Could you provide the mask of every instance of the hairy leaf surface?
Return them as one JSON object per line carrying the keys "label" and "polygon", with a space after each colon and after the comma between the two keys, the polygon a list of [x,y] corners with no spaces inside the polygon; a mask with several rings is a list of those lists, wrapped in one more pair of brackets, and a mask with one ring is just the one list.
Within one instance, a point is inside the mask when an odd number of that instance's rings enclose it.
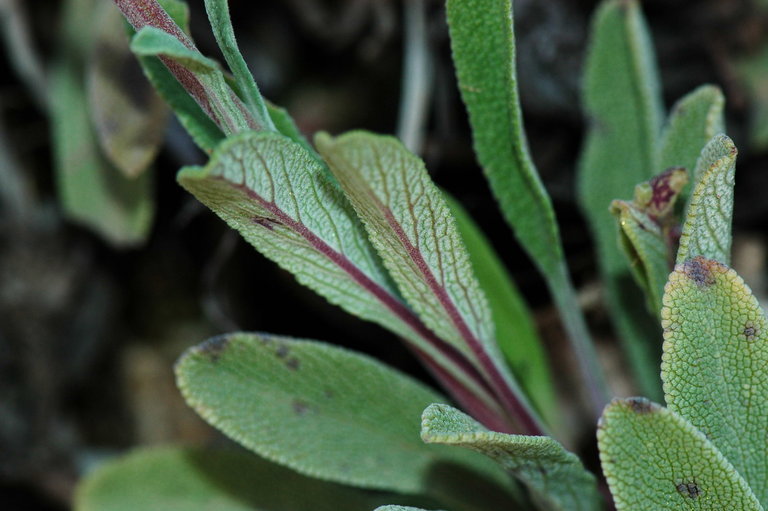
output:
{"label": "hairy leaf surface", "polygon": [[723,510],[762,511],[762,507],[744,480],[718,449],[699,431],[684,418],[672,411],[640,398],[613,401],[606,409],[597,430],[601,463],[618,511],[677,511],[684,510],[719,511]]}
{"label": "hairy leaf surface", "polygon": [[294,511],[306,509],[321,511],[355,511],[369,509],[385,499],[381,496],[368,495],[363,492],[301,475],[292,470],[271,463],[252,454],[238,450],[223,450],[162,447],[134,451],[126,456],[107,463],[88,475],[77,491],[74,504],[77,511],[135,511],[139,510],[228,511]]}
{"label": "hairy leaf surface", "polygon": [[351,485],[410,493],[423,492],[432,473],[446,464],[457,464],[498,478],[499,474],[481,460],[452,449],[423,444],[419,437],[419,414],[429,403],[444,401],[442,397],[420,384],[368,357],[326,344],[261,334],[233,334],[215,338],[187,352],[176,366],[179,387],[187,401],[203,418],[246,447],[269,459],[311,476]]}
{"label": "hairy leaf surface", "polygon": [[595,511],[600,509],[600,498],[597,492],[595,477],[585,470],[577,456],[568,452],[557,442],[550,437],[538,436],[509,435],[489,431],[470,417],[447,405],[433,404],[423,411],[421,436],[425,442],[461,446],[481,453],[493,459],[528,488],[532,499],[539,509],[553,511]]}
{"label": "hairy leaf surface", "polygon": [[694,187],[687,210],[679,245],[676,263],[680,263],[697,256],[701,256],[728,264],[730,260],[731,242],[731,229],[733,210],[733,196],[737,150],[731,139],[724,135],[717,135],[705,146],[697,163],[694,180]]}
{"label": "hairy leaf surface", "polygon": [[617,242],[617,225],[607,212],[612,200],[629,198],[636,184],[647,180],[662,170],[656,166],[656,144],[661,130],[662,108],[655,60],[646,25],[637,0],[609,0],[601,4],[592,22],[591,41],[587,55],[584,80],[584,106],[589,124],[587,138],[579,164],[578,193],[581,206],[590,224],[596,244],[603,281],[606,286],[606,300],[613,319],[628,352],[638,382],[646,395],[659,396],[656,354],[649,346],[658,331],[650,315],[646,314],[642,296],[632,281],[629,269]]}
{"label": "hairy leaf surface", "polygon": [[474,275],[469,258],[443,195],[431,180],[421,160],[410,152],[395,138],[362,132],[352,132],[333,139],[327,134],[316,135],[316,145],[364,224],[370,239],[402,294],[424,323],[438,336],[462,352],[483,371],[498,392],[510,390],[515,395],[503,397],[526,431],[539,428],[534,419],[528,419],[533,412],[503,361],[495,341],[491,311]]}
{"label": "hairy leaf surface", "polygon": [[768,445],[765,440],[768,429],[768,324],[763,311],[749,289],[735,272],[719,262],[701,257],[696,257],[677,266],[666,288],[662,315],[665,341],[662,368],[665,395],[668,407],[686,418],[712,441],[741,474],[762,502],[768,502]]}

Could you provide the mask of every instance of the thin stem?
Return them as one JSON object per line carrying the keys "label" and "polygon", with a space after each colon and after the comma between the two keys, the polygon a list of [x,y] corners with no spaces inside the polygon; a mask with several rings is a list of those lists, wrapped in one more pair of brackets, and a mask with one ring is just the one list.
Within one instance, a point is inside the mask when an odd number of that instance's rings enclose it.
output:
{"label": "thin stem", "polygon": [[428,114],[433,81],[432,76],[432,68],[426,19],[426,0],[406,0],[404,10],[404,51],[401,90],[401,97],[397,133],[398,137],[408,149],[416,154],[422,154],[426,120]]}

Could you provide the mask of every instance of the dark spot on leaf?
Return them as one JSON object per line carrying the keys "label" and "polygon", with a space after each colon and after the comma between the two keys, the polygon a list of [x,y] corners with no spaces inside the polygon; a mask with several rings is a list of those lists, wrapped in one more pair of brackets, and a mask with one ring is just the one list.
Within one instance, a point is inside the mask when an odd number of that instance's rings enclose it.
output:
{"label": "dark spot on leaf", "polygon": [[758,329],[752,321],[747,321],[744,328],[743,333],[747,340],[752,341],[757,337],[758,333]]}
{"label": "dark spot on leaf", "polygon": [[629,398],[626,400],[633,412],[640,414],[647,414],[652,412],[654,407],[652,402],[644,398]]}
{"label": "dark spot on leaf", "polygon": [[205,355],[211,362],[217,362],[221,355],[226,350],[231,338],[228,334],[215,337],[211,338],[199,345],[198,350],[201,354]]}
{"label": "dark spot on leaf", "polygon": [[325,389],[323,393],[325,398],[330,399],[334,398],[335,397],[335,393],[330,389]]}
{"label": "dark spot on leaf", "polygon": [[283,358],[283,359],[287,357],[290,352],[290,347],[285,344],[280,344],[277,348],[275,352],[278,358]]}
{"label": "dark spot on leaf", "polygon": [[286,367],[290,370],[294,371],[300,368],[300,360],[294,357],[290,357],[286,362]]}
{"label": "dark spot on leaf", "polygon": [[271,218],[266,217],[262,216],[255,216],[251,219],[253,223],[265,228],[271,231],[274,230],[274,226],[279,225],[281,223]]}
{"label": "dark spot on leaf", "polygon": [[292,401],[292,408],[295,414],[299,416],[302,416],[308,413],[310,409],[310,405],[306,402],[298,399]]}
{"label": "dark spot on leaf", "polygon": [[685,275],[693,281],[700,287],[707,287],[712,286],[715,282],[713,271],[717,264],[715,261],[709,260],[701,256],[696,257],[683,263],[683,271]]}
{"label": "dark spot on leaf", "polygon": [[676,485],[676,490],[682,495],[692,499],[695,499],[699,497],[701,493],[700,489],[696,483],[692,481],[688,482],[682,482]]}

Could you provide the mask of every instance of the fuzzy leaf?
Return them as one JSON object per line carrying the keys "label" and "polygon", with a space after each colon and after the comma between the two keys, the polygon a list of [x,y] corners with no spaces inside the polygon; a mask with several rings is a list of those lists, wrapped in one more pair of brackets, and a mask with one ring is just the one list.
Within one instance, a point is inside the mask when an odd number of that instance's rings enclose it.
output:
{"label": "fuzzy leaf", "polygon": [[[365,226],[370,239],[407,302],[435,334],[459,350],[482,370],[495,373],[487,374],[497,388],[508,387],[514,393],[512,407],[525,422],[533,412],[504,363],[495,342],[491,312],[486,299],[472,271],[472,266],[453,219],[440,190],[432,182],[421,160],[410,152],[395,138],[362,132],[352,132],[333,139],[326,133],[318,134],[315,139],[319,152],[328,164]],[[539,425],[524,422],[520,426],[528,430]]]}
{"label": "fuzzy leaf", "polygon": [[642,296],[632,281],[629,269],[617,242],[617,227],[608,210],[612,200],[629,198],[636,184],[647,180],[660,171],[655,162],[657,141],[661,126],[662,110],[655,58],[646,25],[637,0],[610,0],[602,3],[593,19],[590,45],[585,66],[584,89],[584,106],[589,124],[587,137],[579,164],[578,193],[581,206],[590,224],[597,247],[601,271],[606,288],[606,300],[613,320],[625,345],[639,385],[646,395],[659,395],[656,354],[649,345],[658,332],[651,316],[646,313]]}
{"label": "fuzzy leaf", "polygon": [[732,215],[733,211],[733,193],[737,150],[731,139],[724,135],[716,135],[704,148],[696,166],[694,186],[682,231],[677,257],[677,264],[700,255],[727,264],[730,260]]}
{"label": "fuzzy leaf", "polygon": [[461,446],[481,453],[493,459],[528,488],[532,499],[539,509],[551,511],[595,511],[600,509],[600,500],[594,476],[585,470],[577,456],[568,452],[557,442],[549,437],[513,435],[491,432],[468,416],[447,405],[432,404],[424,412],[422,418],[422,437],[425,442]]}
{"label": "fuzzy leaf", "polygon": [[768,446],[765,440],[768,428],[768,324],[763,311],[749,289],[735,272],[717,261],[697,257],[677,266],[667,285],[662,315],[665,341],[662,368],[665,396],[669,408],[682,415],[707,436],[736,468],[762,502],[768,502]]}
{"label": "fuzzy leaf", "polygon": [[324,165],[296,143],[281,135],[270,133],[245,133],[228,139],[217,148],[207,166],[181,169],[178,178],[180,184],[223,219],[261,253],[295,275],[298,281],[353,314],[387,328],[411,342],[433,370],[449,372],[455,380],[477,397],[474,401],[492,409],[499,406],[482,386],[463,366],[469,366],[468,362],[460,360],[448,345],[436,339],[403,302],[367,238],[363,227]]}
{"label": "fuzzy leaf", "polygon": [[206,0],[205,5],[209,20],[218,44],[226,61],[233,73],[236,82],[246,104],[258,123],[265,129],[270,130],[275,129],[266,104],[238,48],[230,18],[228,0]]}
{"label": "fuzzy leaf", "polygon": [[77,489],[75,504],[76,511],[165,511],[169,510],[198,511],[295,511],[305,509],[320,511],[357,511],[370,508],[385,499],[364,494],[360,491],[310,478],[266,461],[250,453],[237,450],[222,450],[164,447],[138,450],[103,465],[87,476]]}
{"label": "fuzzy leaf", "polygon": [[563,257],[559,233],[550,199],[543,186],[530,156],[523,126],[517,86],[514,33],[511,0],[448,0],[446,8],[454,63],[461,95],[468,111],[476,154],[507,221],[514,229],[516,236],[545,275],[559,274]]}
{"label": "fuzzy leaf", "polygon": [[97,27],[92,50],[89,56],[87,70],[87,91],[91,116],[102,148],[112,164],[129,177],[135,177],[145,171],[153,161],[164,138],[168,109],[141,73],[141,69],[130,51],[121,14],[111,2],[99,3],[93,14],[97,20]]}
{"label": "fuzzy leaf", "polygon": [[559,424],[557,403],[549,364],[529,310],[509,274],[490,243],[481,230],[458,202],[448,194],[444,194],[452,215],[468,253],[476,278],[487,297],[495,328],[497,342],[513,372],[528,396],[549,425]]}
{"label": "fuzzy leaf", "polygon": [[703,148],[715,135],[724,132],[725,125],[723,113],[725,100],[721,90],[717,86],[705,85],[699,87],[679,100],[673,107],[663,131],[660,148],[659,165],[659,170],[674,167],[682,167],[692,173]]}
{"label": "fuzzy leaf", "polygon": [[676,240],[674,235],[677,225],[674,207],[678,197],[688,181],[687,171],[681,167],[672,167],[649,181],[636,186],[633,202],[614,200],[611,206],[611,210],[618,221],[620,242],[636,280],[646,293],[649,308],[656,317],[660,314],[663,291],[671,268]]}
{"label": "fuzzy leaf", "polygon": [[91,229],[116,246],[134,246],[144,241],[149,233],[154,212],[151,177],[148,172],[135,179],[128,178],[109,164],[101,153],[94,133],[91,128],[84,82],[84,57],[91,43],[92,32],[82,29],[82,12],[91,12],[95,6],[94,0],[70,0],[65,7],[61,52],[51,72],[51,115],[59,199],[66,217]]}
{"label": "fuzzy leaf", "polygon": [[763,511],[762,507],[747,484],[715,446],[686,420],[672,411],[640,398],[616,400],[607,407],[598,427],[598,439],[601,463],[618,511],[676,511],[692,509],[704,511],[737,510],[742,511]]}
{"label": "fuzzy leaf", "polygon": [[420,442],[418,419],[420,411],[430,403],[445,400],[424,386],[368,357],[325,344],[261,334],[233,334],[212,339],[188,352],[177,363],[176,370],[179,387],[188,403],[207,421],[244,446],[271,460],[310,476],[351,485],[410,493],[424,492],[430,475],[444,464],[455,464],[493,476],[500,476],[481,460],[445,447],[428,446]]}

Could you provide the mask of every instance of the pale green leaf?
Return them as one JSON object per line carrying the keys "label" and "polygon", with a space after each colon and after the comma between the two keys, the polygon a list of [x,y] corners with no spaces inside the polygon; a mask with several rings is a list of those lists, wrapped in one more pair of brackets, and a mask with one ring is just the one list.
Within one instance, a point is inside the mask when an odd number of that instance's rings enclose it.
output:
{"label": "pale green leaf", "polygon": [[620,244],[629,262],[630,269],[639,285],[643,288],[648,299],[649,310],[656,316],[660,315],[663,292],[674,259],[673,252],[676,247],[675,233],[678,227],[674,205],[688,181],[688,174],[683,167],[671,167],[652,179],[636,186],[633,202],[614,200],[610,209],[618,221]]}
{"label": "pale green leaf", "polygon": [[598,427],[598,440],[601,463],[618,511],[676,511],[689,510],[712,511],[732,510],[747,511],[763,511],[762,507],[744,480],[714,445],[685,419],[672,411],[640,398],[617,400],[607,407]]}
{"label": "pale green leaf", "polygon": [[725,128],[724,115],[724,106],[725,100],[721,90],[717,86],[705,85],[699,87],[682,98],[674,105],[662,133],[658,169],[662,170],[671,167],[682,167],[692,173],[703,148],[716,134],[723,133]]}
{"label": "pale green leaf", "polygon": [[497,410],[499,406],[475,378],[459,366],[455,356],[445,353],[445,348],[403,302],[367,238],[363,227],[325,166],[298,144],[279,134],[250,132],[229,138],[218,147],[207,166],[182,169],[178,177],[180,184],[215,212],[261,253],[295,275],[298,281],[353,314],[389,329],[412,343],[427,361],[448,372],[485,406]]}
{"label": "pale green leaf", "polygon": [[111,163],[128,177],[134,177],[146,170],[153,161],[164,138],[168,109],[151,85],[142,75],[140,67],[131,53],[125,32],[123,18],[113,3],[103,2],[98,4],[93,15],[96,19],[96,32],[87,63],[87,91],[90,113],[101,147]]}
{"label": "pale green leaf", "polygon": [[394,505],[388,505],[384,506],[380,506],[373,511],[426,511],[421,508],[410,507]]}
{"label": "pale green leaf", "polygon": [[362,132],[352,132],[336,138],[324,133],[316,135],[316,145],[364,224],[370,239],[402,294],[421,319],[436,335],[456,348],[483,370],[497,389],[502,385],[510,389],[517,408],[513,412],[528,415],[515,417],[527,431],[538,426],[529,405],[503,361],[494,337],[492,316],[487,301],[473,273],[471,263],[443,195],[431,180],[421,160],[410,152],[395,138]]}
{"label": "pale green leaf", "polygon": [[425,442],[460,446],[482,453],[495,461],[528,488],[532,499],[539,509],[550,511],[595,511],[600,509],[600,498],[597,490],[595,477],[587,472],[576,455],[568,452],[557,442],[550,437],[513,435],[491,432],[468,416],[447,405],[433,404],[423,411],[421,435]]}
{"label": "pale green leaf", "polygon": [[76,511],[267,511],[358,511],[369,508],[386,499],[381,496],[368,495],[360,491],[310,478],[266,461],[250,453],[236,450],[164,447],[134,451],[126,456],[105,463],[87,476],[77,489],[74,507]]}
{"label": "pale green leaf", "polygon": [[241,53],[238,48],[230,18],[228,0],[205,0],[206,11],[215,37],[225,59],[233,74],[239,89],[243,95],[243,99],[257,121],[264,129],[271,130],[275,129],[265,103]]}
{"label": "pale green leaf", "polygon": [[617,242],[617,225],[607,210],[613,200],[629,198],[635,185],[648,179],[662,170],[656,166],[656,145],[661,129],[662,109],[655,58],[646,25],[637,0],[610,0],[603,2],[593,18],[590,43],[586,59],[583,92],[584,108],[589,124],[585,145],[580,159],[577,188],[580,203],[593,233],[606,292],[606,301],[615,325],[628,353],[637,381],[645,395],[660,395],[654,338],[659,334],[652,318],[646,311],[642,295],[632,281],[629,268]]}
{"label": "pale green leaf", "polygon": [[737,150],[731,139],[724,135],[716,135],[703,149],[696,167],[693,192],[687,209],[677,255],[677,264],[700,255],[726,264],[730,261],[731,241],[731,228],[733,209],[733,195]]}
{"label": "pale green leaf", "polygon": [[765,440],[768,429],[768,323],[759,304],[741,278],[732,270],[717,261],[696,257],[677,266],[666,288],[662,315],[665,341],[662,368],[665,396],[669,408],[685,417],[711,440],[737,469],[762,502],[768,502],[768,445]]}
{"label": "pale green leaf", "polygon": [[457,201],[448,194],[444,194],[449,207],[467,251],[476,277],[487,298],[495,327],[496,337],[499,347],[524,390],[547,423],[552,426],[559,424],[557,402],[553,384],[554,380],[540,339],[527,306],[503,264],[480,228]]}
{"label": "pale green leaf", "polygon": [[200,96],[195,100],[203,102],[202,108],[220,128],[227,135],[249,130],[262,128],[255,121],[235,93],[229,86],[218,64],[213,60],[208,58],[173,35],[158,28],[150,26],[146,26],[137,31],[131,42],[131,50],[140,57],[161,57],[175,63],[185,71],[185,80],[194,83],[195,90],[200,89]]}
{"label": "pale green leaf", "polygon": [[93,33],[81,27],[82,12],[91,12],[95,6],[94,0],[71,0],[66,4],[60,55],[52,69],[50,80],[51,102],[51,118],[58,194],[64,216],[93,230],[109,242],[117,246],[134,246],[144,241],[148,235],[154,212],[152,197],[152,176],[147,172],[135,179],[128,178],[109,164],[101,153],[91,126],[85,89],[83,61]]}
{"label": "pale green leaf", "polygon": [[267,108],[271,119],[274,124],[277,131],[299,144],[319,161],[324,163],[314,149],[301,132],[293,119],[285,108],[267,102]]}
{"label": "pale green leaf", "polygon": [[468,111],[476,154],[507,221],[513,228],[518,239],[544,274],[548,276],[558,274],[563,257],[560,238],[551,201],[543,186],[530,156],[523,126],[517,87],[514,32],[512,16],[512,4],[510,0],[448,0],[446,8],[454,63],[461,95]]}
{"label": "pale green leaf", "polygon": [[207,421],[244,446],[271,460],[310,476],[351,485],[410,493],[427,492],[430,475],[444,466],[453,464],[496,478],[500,475],[481,459],[450,448],[424,445],[419,438],[420,411],[430,403],[445,399],[426,387],[366,356],[322,343],[258,334],[233,334],[212,339],[187,352],[175,366],[179,386],[187,402]]}

